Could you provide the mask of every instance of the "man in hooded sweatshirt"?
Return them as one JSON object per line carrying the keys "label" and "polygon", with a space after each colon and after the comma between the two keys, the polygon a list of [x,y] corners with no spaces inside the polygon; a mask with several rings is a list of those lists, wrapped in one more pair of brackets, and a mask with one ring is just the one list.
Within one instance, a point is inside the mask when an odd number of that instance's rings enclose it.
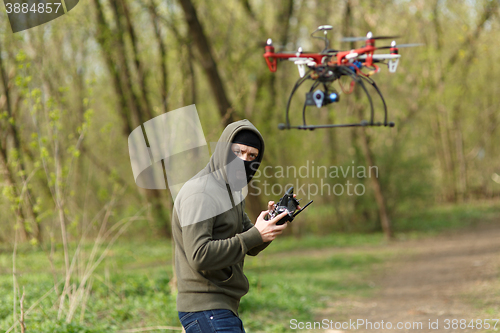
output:
{"label": "man in hooded sweatshirt", "polygon": [[261,213],[254,226],[244,211],[247,185],[262,161],[265,146],[260,132],[247,119],[230,124],[226,127],[221,136],[207,166],[183,186],[175,200],[172,227],[175,244],[175,269],[178,284],[177,307],[179,318],[187,333],[196,332],[245,332],[241,321],[238,316],[238,308],[241,297],[248,292],[249,284],[243,272],[244,259],[246,254],[254,256],[260,252],[286,228],[287,224],[277,225],[278,221],[285,216],[285,212],[267,221],[266,217],[275,202],[269,201],[268,210]]}

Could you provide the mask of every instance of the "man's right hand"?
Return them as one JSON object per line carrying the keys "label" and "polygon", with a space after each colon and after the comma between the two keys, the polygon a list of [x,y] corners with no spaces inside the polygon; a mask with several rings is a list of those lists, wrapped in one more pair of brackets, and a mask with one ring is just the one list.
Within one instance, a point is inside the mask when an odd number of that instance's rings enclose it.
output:
{"label": "man's right hand", "polygon": [[284,223],[283,225],[276,225],[276,223],[288,213],[286,211],[278,215],[274,218],[270,220],[265,220],[265,216],[269,214],[269,210],[267,211],[262,211],[256,221],[255,226],[259,231],[264,242],[269,242],[275,239],[278,235],[282,233],[285,228],[287,227],[288,223]]}

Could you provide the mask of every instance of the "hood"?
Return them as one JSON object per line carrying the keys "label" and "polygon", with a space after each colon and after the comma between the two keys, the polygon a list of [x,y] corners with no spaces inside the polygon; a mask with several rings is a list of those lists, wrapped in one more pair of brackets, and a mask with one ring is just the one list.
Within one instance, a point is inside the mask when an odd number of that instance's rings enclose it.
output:
{"label": "hood", "polygon": [[264,154],[265,146],[263,138],[261,134],[253,124],[245,119],[243,120],[237,121],[230,124],[226,127],[221,135],[214,151],[207,166],[209,170],[218,181],[222,181],[228,185],[228,182],[226,168],[228,151],[234,138],[237,133],[243,130],[249,130],[255,133],[259,138],[261,142],[261,147],[257,158],[255,161],[261,162]]}

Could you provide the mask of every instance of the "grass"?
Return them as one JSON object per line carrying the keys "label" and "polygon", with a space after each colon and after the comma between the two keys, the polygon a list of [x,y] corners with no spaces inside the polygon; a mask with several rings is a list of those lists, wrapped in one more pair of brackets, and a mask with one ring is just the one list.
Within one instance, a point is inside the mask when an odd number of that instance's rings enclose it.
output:
{"label": "grass", "polygon": [[281,239],[268,249],[266,249],[266,253],[273,253],[314,249],[340,248],[343,247],[355,247],[371,245],[379,245],[385,243],[383,234],[379,233],[374,233],[370,234],[330,234],[323,236],[307,235],[298,239],[291,237]]}
{"label": "grass", "polygon": [[[291,318],[312,319],[315,309],[323,307],[334,298],[353,294],[364,295],[371,289],[363,279],[370,271],[371,266],[388,258],[384,252],[374,254],[367,250],[357,250],[351,253],[335,254],[331,246],[343,247],[358,244],[378,244],[382,238],[379,234],[367,235],[342,235],[323,237],[306,237],[299,241],[288,239],[278,240],[256,258],[247,257],[245,265],[251,288],[249,294],[242,299],[240,311],[248,332],[286,332],[285,326]],[[30,332],[109,332],[138,327],[157,326],[179,326],[175,305],[175,296],[170,293],[169,283],[172,276],[171,258],[172,254],[171,244],[167,240],[147,243],[119,243],[114,246],[108,258],[103,262],[94,275],[92,291],[84,314],[80,323],[80,311],[72,323],[68,324],[55,320],[57,312],[54,306],[58,297],[53,293],[47,297],[34,312],[30,313],[26,320]],[[17,258],[17,284],[26,291],[25,308],[29,306],[54,286],[54,280],[46,254],[42,251],[26,248],[19,250]],[[0,254],[2,269],[0,276],[0,328],[5,330],[13,324],[13,300],[11,262],[12,253],[4,252]],[[55,252],[55,263],[59,268],[58,275],[62,277],[62,250]],[[311,256],[306,253],[296,254],[301,250],[319,251]],[[90,244],[84,248],[90,252]]]}
{"label": "grass", "polygon": [[[499,315],[500,313],[500,279],[491,279],[493,280],[484,281],[470,290],[464,292],[460,295],[464,301],[472,305],[477,312],[476,318],[483,320],[490,319],[489,323],[491,325],[490,329],[483,329],[484,332],[496,332],[500,331],[500,322],[496,322],[496,327],[492,327],[495,323],[494,319],[500,319]],[[500,276],[500,268],[497,272],[497,276]]]}
{"label": "grass", "polygon": [[291,318],[301,321],[312,321],[314,317],[314,312],[338,298],[354,296],[369,296],[373,290],[367,281],[375,265],[389,259],[392,254],[383,250],[374,252],[367,249],[350,252],[335,253],[331,250],[299,254],[295,251],[293,255],[273,254],[263,254],[261,259],[256,258],[248,261],[246,268],[246,273],[249,279],[251,287],[250,294],[244,297],[240,306],[242,318],[249,332],[287,332]]}
{"label": "grass", "polygon": [[456,230],[474,226],[480,223],[487,223],[494,222],[500,213],[500,201],[479,201],[477,202],[469,202],[458,205],[447,205],[432,207],[422,210],[404,212],[393,218],[394,228],[395,231],[406,235],[432,235],[447,230]]}
{"label": "grass", "polygon": [[[289,332],[289,320],[312,321],[318,311],[340,298],[371,296],[370,277],[383,262],[390,260],[396,254],[387,249],[382,233],[366,234],[331,234],[323,236],[306,235],[300,238],[280,238],[256,258],[246,257],[245,271],[250,284],[250,292],[241,300],[240,311],[247,332]],[[27,332],[93,333],[118,331],[131,328],[157,326],[180,326],[175,307],[175,296],[170,291],[172,247],[169,241],[157,240],[146,242],[124,241],[115,244],[109,254],[96,271],[92,279],[92,291],[84,311],[80,308],[71,324],[57,320],[57,295],[52,291],[26,318]],[[400,238],[421,237],[450,228],[460,228],[473,225],[479,221],[493,219],[500,211],[500,205],[496,203],[480,203],[482,204],[442,207],[400,216],[395,224]],[[56,247],[54,257],[56,272],[51,270],[47,252],[27,245],[19,247],[17,255],[17,282],[21,291],[26,290],[25,308],[28,308],[54,286],[54,272],[59,280],[63,275],[62,247]],[[0,330],[7,330],[13,322],[12,250],[0,249]],[[493,311],[499,310],[495,302],[485,307]],[[92,243],[84,246],[84,255],[90,252]]]}

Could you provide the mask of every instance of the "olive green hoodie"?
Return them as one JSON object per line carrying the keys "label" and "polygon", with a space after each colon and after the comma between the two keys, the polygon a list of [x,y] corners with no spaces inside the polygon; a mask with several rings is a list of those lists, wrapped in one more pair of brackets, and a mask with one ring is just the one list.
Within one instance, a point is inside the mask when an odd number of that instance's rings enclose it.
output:
{"label": "olive green hoodie", "polygon": [[227,309],[237,314],[241,297],[247,293],[249,288],[248,280],[243,272],[245,254],[256,255],[270,243],[264,243],[261,236],[244,211],[245,205],[242,192],[231,189],[227,178],[226,167],[229,146],[236,134],[242,130],[251,130],[261,139],[261,147],[257,159],[260,163],[264,152],[264,141],[258,130],[247,119],[229,124],[223,132],[207,166],[190,181],[184,185],[175,200],[172,227],[175,244],[175,269],[178,284],[177,311],[192,312],[216,309]]}

